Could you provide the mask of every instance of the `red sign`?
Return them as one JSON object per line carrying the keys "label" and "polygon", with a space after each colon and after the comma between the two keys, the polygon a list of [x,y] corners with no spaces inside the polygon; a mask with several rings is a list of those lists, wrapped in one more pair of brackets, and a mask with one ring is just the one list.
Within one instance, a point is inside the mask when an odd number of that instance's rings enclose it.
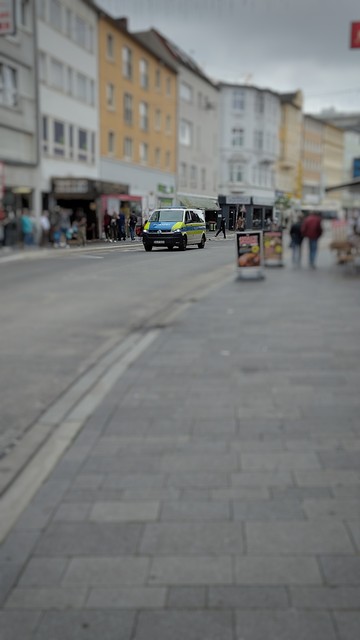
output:
{"label": "red sign", "polygon": [[360,22],[353,22],[351,25],[351,40],[350,47],[353,48],[360,48]]}
{"label": "red sign", "polygon": [[11,35],[15,34],[15,0],[0,0],[0,35]]}

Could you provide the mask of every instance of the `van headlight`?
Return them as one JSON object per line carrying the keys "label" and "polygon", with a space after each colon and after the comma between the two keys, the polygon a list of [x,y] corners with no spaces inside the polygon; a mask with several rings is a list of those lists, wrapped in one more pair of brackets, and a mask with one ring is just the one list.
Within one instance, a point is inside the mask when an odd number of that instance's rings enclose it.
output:
{"label": "van headlight", "polygon": [[172,232],[177,233],[181,233],[181,229],[176,229]]}

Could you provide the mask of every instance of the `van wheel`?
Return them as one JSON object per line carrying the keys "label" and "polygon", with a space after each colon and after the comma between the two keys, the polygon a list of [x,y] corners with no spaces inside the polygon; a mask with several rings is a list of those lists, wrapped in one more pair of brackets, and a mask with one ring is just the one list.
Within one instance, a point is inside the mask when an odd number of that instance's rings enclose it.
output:
{"label": "van wheel", "polygon": [[187,237],[183,235],[182,242],[179,246],[179,248],[181,251],[185,251],[187,247]]}
{"label": "van wheel", "polygon": [[203,249],[205,246],[206,239],[204,235],[203,234],[201,241],[198,245],[199,250],[200,249]]}
{"label": "van wheel", "polygon": [[150,252],[152,249],[152,245],[150,244],[144,244],[144,247],[146,252]]}
{"label": "van wheel", "polygon": [[172,251],[174,247],[172,245],[168,245],[167,248],[169,251]]}

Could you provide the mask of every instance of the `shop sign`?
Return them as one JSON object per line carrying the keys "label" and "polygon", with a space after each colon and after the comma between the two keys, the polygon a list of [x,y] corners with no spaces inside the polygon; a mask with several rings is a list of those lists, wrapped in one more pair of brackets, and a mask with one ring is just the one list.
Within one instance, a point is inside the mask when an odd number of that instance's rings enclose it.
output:
{"label": "shop sign", "polygon": [[282,231],[278,230],[278,231],[263,231],[264,253],[264,261],[265,265],[282,266],[283,252]]}
{"label": "shop sign", "polygon": [[16,31],[15,12],[15,0],[0,0],[0,36],[14,35]]}
{"label": "shop sign", "polygon": [[350,48],[360,48],[360,22],[352,22],[351,27],[351,37]]}
{"label": "shop sign", "polygon": [[87,194],[89,191],[89,181],[86,179],[78,179],[68,178],[60,179],[53,179],[53,189],[55,194]]}
{"label": "shop sign", "polygon": [[169,194],[173,194],[174,192],[174,186],[159,184],[157,186],[157,192],[160,193]]}
{"label": "shop sign", "polygon": [[237,252],[237,265],[241,270],[244,269],[246,270],[254,268],[259,269],[262,265],[262,231],[250,231],[248,232],[236,232]]}

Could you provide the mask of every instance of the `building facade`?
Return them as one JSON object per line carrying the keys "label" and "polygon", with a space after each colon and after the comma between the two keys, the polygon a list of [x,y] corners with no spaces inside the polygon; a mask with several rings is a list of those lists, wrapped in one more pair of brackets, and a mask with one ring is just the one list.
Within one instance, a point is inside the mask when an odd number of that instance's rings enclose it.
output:
{"label": "building facade", "polygon": [[36,174],[39,157],[38,150],[38,101],[36,59],[36,26],[34,0],[22,1],[16,0],[16,32],[12,35],[0,37],[0,181],[2,201],[1,209],[19,211],[24,208],[32,209],[37,207],[38,201],[36,190]]}
{"label": "building facade", "polygon": [[126,19],[115,20],[102,13],[99,22],[99,67],[100,133],[100,178],[114,181],[119,180],[129,185],[129,194],[141,198],[143,211],[147,212],[160,205],[172,204],[175,194],[176,183],[177,139],[176,133],[177,125],[177,73],[175,67],[158,56],[128,32]]}
{"label": "building facade", "polygon": [[97,233],[95,181],[99,178],[98,92],[97,10],[87,0],[37,0],[38,60],[40,91],[40,159],[38,185],[41,196],[41,208],[52,211],[56,205],[66,208],[74,215],[79,208],[86,214],[91,237],[96,237]]}
{"label": "building facade", "polygon": [[320,205],[324,195],[324,190],[325,186],[324,182],[323,165],[324,143],[324,123],[317,118],[310,115],[305,115],[303,119],[302,146],[302,203],[306,205]]}
{"label": "building facade", "polygon": [[177,79],[178,92],[177,111],[177,179],[176,200],[179,204],[201,208],[209,211],[218,209],[217,201],[218,189],[218,165],[217,161],[218,147],[218,88],[206,75],[193,59],[180,48],[153,28],[152,30],[135,34],[139,41],[145,44],[154,52],[176,68],[178,74]]}
{"label": "building facade", "polygon": [[279,154],[276,173],[276,187],[279,194],[286,195],[295,200],[300,201],[302,197],[302,167],[301,156],[302,152],[303,118],[303,98],[301,90],[293,93],[280,95],[281,103],[281,120],[279,138],[280,141]]}
{"label": "building facade", "polygon": [[274,199],[276,186],[275,179],[275,171],[279,150],[279,133],[281,109],[279,95],[269,90],[246,85],[226,84],[220,83],[219,144],[219,193],[224,194],[242,194],[248,196],[263,197],[267,199]]}
{"label": "building facade", "polygon": [[[324,144],[323,167],[323,171],[325,188],[341,183],[343,177],[344,165],[344,131],[331,123],[325,123],[324,128]],[[335,192],[328,193],[328,198],[341,206],[341,198],[339,198],[339,194]]]}

